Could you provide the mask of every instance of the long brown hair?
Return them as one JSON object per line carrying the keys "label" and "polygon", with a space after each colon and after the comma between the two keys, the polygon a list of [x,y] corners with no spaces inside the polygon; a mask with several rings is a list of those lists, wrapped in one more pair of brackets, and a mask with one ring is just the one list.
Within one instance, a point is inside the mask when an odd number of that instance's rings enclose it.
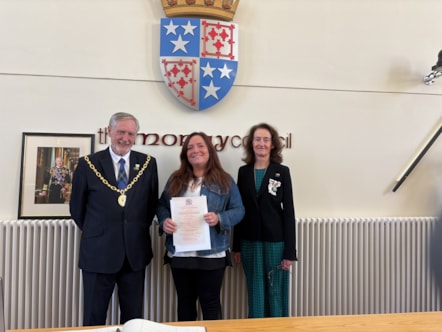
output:
{"label": "long brown hair", "polygon": [[279,136],[278,132],[275,128],[270,125],[266,123],[261,123],[251,127],[247,136],[246,141],[244,145],[245,152],[245,156],[242,160],[247,164],[253,164],[255,161],[255,156],[253,148],[253,144],[254,134],[257,129],[264,129],[270,131],[271,137],[273,147],[270,153],[270,162],[278,163],[282,163],[283,159],[282,154],[283,145]]}
{"label": "long brown hair", "polygon": [[219,186],[222,190],[227,191],[230,189],[231,183],[231,178],[229,174],[225,172],[222,166],[217,153],[209,137],[204,132],[193,132],[187,136],[183,144],[180,154],[180,168],[173,172],[169,180],[168,188],[168,192],[171,197],[179,196],[183,190],[187,188],[188,184],[194,177],[193,172],[193,168],[187,158],[188,145],[191,138],[198,135],[202,138],[207,146],[209,152],[209,156],[203,182],[206,185],[214,184]]}

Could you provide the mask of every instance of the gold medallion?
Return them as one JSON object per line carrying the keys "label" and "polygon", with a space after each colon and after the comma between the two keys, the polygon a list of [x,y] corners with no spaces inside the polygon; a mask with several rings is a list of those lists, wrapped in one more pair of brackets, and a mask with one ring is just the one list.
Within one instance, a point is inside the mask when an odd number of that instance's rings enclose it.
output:
{"label": "gold medallion", "polygon": [[125,194],[121,194],[118,198],[118,202],[121,207],[124,207],[126,202],[126,196]]}

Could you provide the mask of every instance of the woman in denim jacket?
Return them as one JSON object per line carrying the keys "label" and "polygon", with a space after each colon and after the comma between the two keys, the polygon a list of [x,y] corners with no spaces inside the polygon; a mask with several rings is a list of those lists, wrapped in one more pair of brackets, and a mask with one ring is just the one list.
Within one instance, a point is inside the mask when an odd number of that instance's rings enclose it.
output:
{"label": "woman in denim jacket", "polygon": [[[226,265],[231,265],[230,254],[230,239],[232,228],[244,217],[244,209],[238,188],[232,177],[223,170],[216,151],[208,136],[201,132],[194,132],[187,137],[183,145],[180,155],[181,164],[179,169],[173,172],[169,178],[160,199],[157,213],[160,235],[166,234],[166,248],[165,261],[170,264],[178,298],[178,321],[191,321],[197,319],[197,302],[199,298],[204,320],[213,320],[221,318],[220,292]],[[195,197],[204,195],[207,199],[208,213],[203,215],[205,222],[209,225],[210,239],[210,248],[202,250],[186,251],[177,251],[173,243],[173,234],[180,227],[171,217],[170,201],[172,197]]]}

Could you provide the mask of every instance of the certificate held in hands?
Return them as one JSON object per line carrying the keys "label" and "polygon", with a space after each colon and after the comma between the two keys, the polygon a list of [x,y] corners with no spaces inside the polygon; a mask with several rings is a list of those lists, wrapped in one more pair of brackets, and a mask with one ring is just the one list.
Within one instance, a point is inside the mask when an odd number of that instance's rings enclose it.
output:
{"label": "certificate held in hands", "polygon": [[172,198],[170,203],[171,211],[171,216],[177,225],[177,229],[173,236],[173,242],[176,252],[194,251],[211,249],[209,225],[205,221],[203,215],[208,212],[206,196],[198,196],[194,197],[176,197]]}

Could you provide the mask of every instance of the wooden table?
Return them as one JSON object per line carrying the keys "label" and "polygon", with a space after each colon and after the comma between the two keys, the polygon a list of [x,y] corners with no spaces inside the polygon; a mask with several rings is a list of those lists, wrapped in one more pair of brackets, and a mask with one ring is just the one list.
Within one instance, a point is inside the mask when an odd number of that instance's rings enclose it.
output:
{"label": "wooden table", "polygon": [[[165,323],[165,324],[177,326],[205,326],[208,332],[266,332],[270,331],[281,332],[287,331],[294,332],[319,331],[324,332],[342,332],[379,331],[397,332],[442,331],[442,312],[425,312],[420,313],[379,314],[363,315],[329,316],[319,316],[276,318],[241,319],[231,320],[205,321],[175,322]],[[9,332],[51,332],[90,328],[91,327],[84,327],[80,328],[58,328],[27,330],[9,330]]]}
{"label": "wooden table", "polygon": [[242,319],[238,320],[211,321],[168,323],[172,325],[201,325],[206,326],[208,332],[238,332],[293,331],[297,332],[306,331],[322,331],[333,332],[386,331],[391,332],[442,331],[442,312],[431,312],[427,313],[380,314],[366,315],[326,316],[293,317],[287,318]]}

